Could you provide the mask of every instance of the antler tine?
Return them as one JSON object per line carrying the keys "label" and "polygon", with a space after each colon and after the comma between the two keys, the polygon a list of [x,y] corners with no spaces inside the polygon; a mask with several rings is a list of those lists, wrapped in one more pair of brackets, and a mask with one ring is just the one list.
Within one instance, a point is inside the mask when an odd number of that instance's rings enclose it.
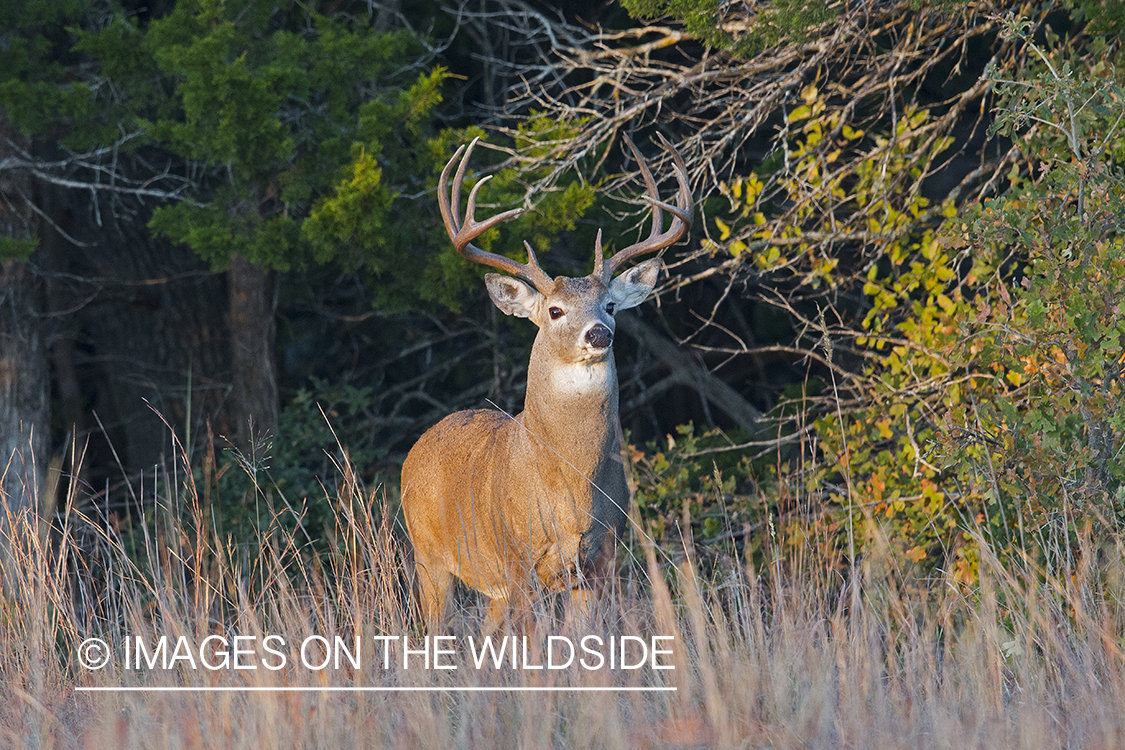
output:
{"label": "antler tine", "polygon": [[[468,161],[479,138],[474,138],[462,157],[463,146],[459,147],[443,170],[439,179],[439,206],[446,229],[456,250],[465,258],[523,278],[531,283],[541,292],[545,292],[552,284],[550,277],[540,268],[529,245],[529,263],[522,264],[507,257],[482,250],[471,244],[472,240],[497,225],[523,213],[523,208],[508,210],[481,222],[475,221],[475,212],[477,193],[492,176],[485,177],[476,183],[470,192],[463,223],[459,215],[460,191]],[[460,158],[451,190],[448,184],[449,173]]]}
{"label": "antler tine", "polygon": [[660,199],[658,189],[646,162],[641,155],[630,137],[625,134],[624,139],[640,168],[647,192],[647,196],[654,204],[652,228],[650,236],[659,234],[662,227],[662,216],[659,203]]}
{"label": "antler tine", "polygon": [[673,165],[677,175],[678,189],[678,195],[681,205],[675,208],[666,204],[662,206],[678,217],[687,225],[685,229],[689,228],[693,220],[693,199],[690,188],[686,165],[678,151],[659,131],[657,135],[663,148],[669,151],[673,159]]}
{"label": "antler tine", "polygon": [[[653,206],[653,224],[649,237],[618,252],[603,265],[602,278],[607,283],[619,268],[635,257],[662,249],[675,243],[686,233],[693,220],[693,202],[686,167],[679,153],[668,141],[658,134],[662,146],[670,152],[678,184],[678,205],[673,206],[660,200],[650,171],[630,140],[626,136],[626,141],[638,160],[648,193],[643,197]],[[666,210],[675,217],[667,232],[661,232],[662,224],[661,209]]]}
{"label": "antler tine", "polygon": [[604,261],[602,243],[602,231],[600,227],[597,232],[595,243],[594,265],[593,276],[599,278],[603,278]]}
{"label": "antler tine", "polygon": [[[460,221],[456,213],[451,210],[450,199],[447,189],[449,174],[454,164],[461,155],[464,148],[463,144],[458,147],[453,156],[444,167],[439,179],[439,188],[438,192],[439,208],[449,236],[452,240],[460,229]],[[457,194],[459,198],[459,180]],[[458,207],[459,212],[459,203],[455,203]]]}

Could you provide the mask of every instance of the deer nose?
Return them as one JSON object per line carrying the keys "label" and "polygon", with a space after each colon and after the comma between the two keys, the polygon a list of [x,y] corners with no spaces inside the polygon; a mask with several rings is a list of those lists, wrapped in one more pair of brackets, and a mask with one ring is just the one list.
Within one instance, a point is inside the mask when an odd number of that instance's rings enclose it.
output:
{"label": "deer nose", "polygon": [[599,323],[591,327],[585,335],[585,339],[588,344],[595,348],[608,348],[612,342],[613,333],[608,327],[603,324]]}

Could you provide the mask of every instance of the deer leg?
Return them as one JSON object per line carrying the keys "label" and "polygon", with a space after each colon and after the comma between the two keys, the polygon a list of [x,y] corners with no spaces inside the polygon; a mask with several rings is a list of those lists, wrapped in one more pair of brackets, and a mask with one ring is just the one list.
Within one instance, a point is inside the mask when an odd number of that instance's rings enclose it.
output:
{"label": "deer leg", "polygon": [[446,603],[452,580],[452,574],[438,567],[419,564],[416,569],[420,587],[420,602],[427,631],[432,633],[436,630],[444,613]]}
{"label": "deer leg", "polygon": [[482,630],[482,636],[490,635],[498,630],[502,624],[505,616],[506,601],[502,599],[490,599]]}
{"label": "deer leg", "polygon": [[573,591],[576,597],[581,591],[583,598],[589,597],[591,602],[600,599],[606,585],[613,577],[615,572],[617,539],[615,534],[607,533],[601,541],[600,545],[592,550],[579,561],[579,576],[578,585],[574,586]]}
{"label": "deer leg", "polygon": [[565,614],[565,623],[571,632],[578,632],[582,626],[592,622],[599,593],[588,588],[572,588],[570,599],[567,603]]}
{"label": "deer leg", "polygon": [[532,611],[532,598],[530,593],[523,587],[512,586],[508,591],[508,598],[491,598],[483,629],[483,635],[490,634],[505,624],[515,633],[534,632],[534,619]]}

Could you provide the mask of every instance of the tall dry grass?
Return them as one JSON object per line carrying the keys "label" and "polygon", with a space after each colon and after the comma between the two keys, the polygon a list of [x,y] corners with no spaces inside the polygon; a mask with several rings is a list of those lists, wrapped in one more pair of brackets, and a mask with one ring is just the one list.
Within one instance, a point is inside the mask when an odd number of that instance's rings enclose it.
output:
{"label": "tall dry grass", "polygon": [[[1057,573],[1003,569],[983,539],[977,539],[984,562],[979,587],[968,588],[947,579],[906,587],[876,558],[845,575],[835,560],[819,559],[811,548],[778,543],[771,565],[756,571],[734,558],[720,559],[702,575],[689,554],[676,563],[648,544],[623,563],[621,579],[588,620],[569,615],[550,597],[539,598],[530,637],[533,663],[547,634],[675,635],[673,671],[473,670],[465,659],[455,671],[384,669],[373,635],[421,635],[410,601],[407,555],[384,492],[365,492],[344,466],[331,552],[312,555],[303,536],[274,524],[249,548],[218,536],[193,483],[181,468],[145,500],[140,553],[132,555],[104,517],[82,515],[78,486],[61,487],[62,503],[48,524],[29,511],[8,519],[0,636],[0,747],[19,748],[720,747],[1114,748],[1125,745],[1125,557],[1120,544],[1081,551],[1073,568]],[[98,672],[81,668],[75,654],[85,638],[98,637],[118,648],[124,636],[203,638],[234,634],[282,636],[291,645],[311,634],[364,638],[360,669],[206,670],[124,670],[119,656]],[[273,688],[446,687],[447,692],[159,692],[152,687]],[[671,685],[676,692],[465,692],[464,687],[629,687]],[[459,597],[446,631],[460,637],[479,635],[483,615],[471,596]],[[90,687],[140,687],[140,692],[87,692]]]}

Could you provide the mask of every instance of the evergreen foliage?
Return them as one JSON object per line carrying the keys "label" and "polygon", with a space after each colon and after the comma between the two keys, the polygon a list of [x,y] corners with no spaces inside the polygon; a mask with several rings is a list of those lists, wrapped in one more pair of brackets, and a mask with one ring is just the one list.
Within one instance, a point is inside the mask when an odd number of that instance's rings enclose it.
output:
{"label": "evergreen foliage", "polygon": [[682,23],[685,31],[709,47],[730,52],[737,57],[749,57],[762,50],[776,45],[784,39],[800,44],[807,40],[813,28],[833,21],[838,16],[835,7],[822,0],[774,0],[759,5],[751,21],[733,21],[731,10],[718,0],[622,0],[622,4],[634,18],[650,21],[667,15]]}
{"label": "evergreen foliage", "polygon": [[[675,290],[692,313],[733,300],[761,349],[793,361],[731,383],[745,395],[773,388],[762,411],[779,425],[774,447],[759,455],[763,437],[690,425],[636,437],[637,501],[649,533],[669,543],[676,523],[693,524],[700,541],[738,542],[760,564],[771,547],[745,529],[766,527],[802,540],[812,517],[825,517],[832,533],[823,543],[861,556],[888,549],[904,573],[976,578],[980,536],[1003,554],[1049,566],[1059,561],[1058,539],[1079,541],[1093,527],[1108,528],[1125,513],[1122,406],[1125,187],[1120,48],[1125,12],[1120,2],[1072,0],[1046,6],[1038,25],[1010,24],[994,47],[1000,27],[965,31],[963,51],[930,68],[894,46],[923,32],[934,36],[962,2],[870,4],[872,28],[833,34],[837,14],[858,6],[783,0],[748,5],[709,0],[621,0],[634,19],[668,18],[691,37],[675,54],[700,54],[699,71],[727,86],[720,96],[675,86],[688,64],[666,50],[683,35],[631,57],[601,50],[600,68],[559,76],[566,95],[544,96],[490,130],[444,101],[465,73],[413,31],[380,31],[365,14],[348,15],[335,5],[274,5],[245,0],[177,0],[146,9],[81,0],[0,2],[0,111],[35,147],[15,160],[76,164],[73,183],[121,174],[137,181],[173,176],[186,186],[144,206],[149,232],[190,248],[216,271],[238,257],[309,283],[312,298],[343,277],[357,288],[350,313],[442,314],[433,331],[465,311],[479,331],[489,311],[479,281],[486,269],[461,258],[449,243],[433,194],[441,168],[463,142],[483,136],[466,176],[465,192],[487,173],[495,177],[480,196],[479,217],[520,205],[535,209],[479,238],[480,247],[524,260],[527,240],[552,273],[584,273],[596,226],[626,227],[604,187],[621,188],[618,133],[658,127],[696,150],[689,170],[703,201],[686,276],[731,282],[721,291]],[[377,378],[331,381],[312,366],[289,384],[265,487],[228,472],[223,496],[314,502],[301,522],[314,537],[329,520],[318,485],[344,453],[373,466],[405,446],[385,444],[379,421],[421,419],[455,401],[418,388],[417,401],[386,417],[380,388],[433,381],[433,341],[422,356],[405,344]],[[520,379],[527,346],[501,353],[505,324],[497,323],[488,344],[473,342],[456,351],[477,364],[450,364],[448,380],[480,402]],[[780,48],[768,87],[794,72],[772,111],[747,113],[737,105],[744,60]],[[957,152],[973,150],[974,169],[996,164],[1010,144],[1014,149],[986,199],[936,187]],[[999,48],[986,85],[959,100],[974,53]],[[0,237],[0,259],[34,260],[39,241]],[[856,45],[806,66],[812,38]],[[979,145],[958,124],[992,117],[996,124]],[[231,501],[230,521],[256,525],[248,504]],[[691,333],[702,358],[727,351]],[[328,428],[320,409],[365,429]],[[645,55],[636,78],[608,80]],[[568,147],[583,170],[556,169]],[[357,335],[354,351],[387,344]],[[645,371],[622,381],[643,392]],[[576,248],[563,264],[551,245]],[[414,335],[411,325],[396,323],[397,339]],[[725,378],[727,360],[705,363]]]}

